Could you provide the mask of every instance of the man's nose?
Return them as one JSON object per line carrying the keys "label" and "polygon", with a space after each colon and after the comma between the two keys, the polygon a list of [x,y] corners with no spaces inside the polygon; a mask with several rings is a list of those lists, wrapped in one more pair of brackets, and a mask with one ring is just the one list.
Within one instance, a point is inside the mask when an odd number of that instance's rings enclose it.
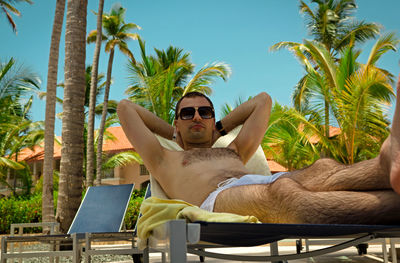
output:
{"label": "man's nose", "polygon": [[202,119],[197,110],[196,109],[193,119],[194,121],[198,121],[202,120]]}

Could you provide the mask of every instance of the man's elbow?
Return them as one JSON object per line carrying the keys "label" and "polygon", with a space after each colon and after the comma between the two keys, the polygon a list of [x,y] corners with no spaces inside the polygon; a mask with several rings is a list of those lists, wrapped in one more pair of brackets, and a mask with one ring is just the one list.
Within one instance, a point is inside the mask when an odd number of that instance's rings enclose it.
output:
{"label": "man's elbow", "polygon": [[125,99],[124,99],[120,101],[117,106],[117,113],[119,116],[122,112],[126,111],[126,110],[128,106],[131,102],[129,100]]}
{"label": "man's elbow", "polygon": [[260,105],[261,105],[267,108],[268,110],[271,109],[272,103],[272,97],[271,99],[270,95],[265,92],[262,92],[257,95],[257,99]]}

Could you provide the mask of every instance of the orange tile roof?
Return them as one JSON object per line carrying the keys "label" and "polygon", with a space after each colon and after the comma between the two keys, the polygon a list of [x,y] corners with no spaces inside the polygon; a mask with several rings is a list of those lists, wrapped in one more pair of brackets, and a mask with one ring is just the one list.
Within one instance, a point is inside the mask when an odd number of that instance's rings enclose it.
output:
{"label": "orange tile roof", "polygon": [[[111,133],[115,138],[115,140],[106,140],[103,144],[103,151],[112,153],[124,151],[129,150],[133,150],[133,148],[122,129],[119,125],[118,127],[111,127],[107,128],[107,132]],[[43,144],[35,146],[33,149],[26,148],[21,151],[18,155],[18,161],[24,160],[28,162],[36,161],[44,159],[44,148]],[[54,144],[54,153],[53,158],[57,159],[61,158],[61,146],[56,141]],[[61,137],[57,137],[58,140],[61,141]]]}
{"label": "orange tile roof", "polygon": [[267,160],[268,164],[268,165],[270,169],[271,173],[281,172],[285,172],[288,171],[287,168],[286,168],[278,163],[272,160],[267,159],[269,160]]}
{"label": "orange tile roof", "polygon": [[[329,136],[330,138],[338,135],[341,133],[341,129],[337,127],[329,126]],[[320,139],[318,135],[314,135],[312,136],[311,136],[309,140],[310,142],[310,143],[314,144],[318,143]]]}
{"label": "orange tile roof", "polygon": [[[28,162],[32,161],[43,160],[44,158],[44,143],[39,144],[41,145],[35,145],[32,149],[28,148],[25,148],[18,153],[18,161],[22,161],[23,160]],[[54,142],[54,153],[53,158],[57,159],[61,158],[61,145],[60,145],[56,142]],[[60,141],[60,136],[56,138]]]}
{"label": "orange tile roof", "polygon": [[122,127],[118,126],[119,127],[113,127],[107,128],[107,132],[110,132],[115,138],[115,140],[106,140],[103,144],[103,151],[108,152],[117,152],[130,150],[134,150],[133,147],[128,140],[123,130],[122,131]]}

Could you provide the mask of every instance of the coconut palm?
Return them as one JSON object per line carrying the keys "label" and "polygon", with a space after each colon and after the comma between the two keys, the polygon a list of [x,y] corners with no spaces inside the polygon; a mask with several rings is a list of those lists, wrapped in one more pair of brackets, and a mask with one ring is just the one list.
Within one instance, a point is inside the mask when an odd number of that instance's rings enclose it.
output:
{"label": "coconut palm", "polygon": [[[30,169],[24,161],[19,160],[18,156],[20,151],[25,148],[30,148],[42,142],[44,134],[43,126],[41,122],[33,122],[29,120],[25,120],[25,121],[14,124],[9,123],[1,125],[0,132],[2,139],[0,145],[0,151],[1,159],[0,163],[2,163],[0,170],[0,181],[7,186],[16,194],[17,183],[17,178],[22,179],[25,190],[24,193],[29,195],[32,185]],[[6,171],[11,169],[14,174],[13,184],[11,186],[5,178]]]}
{"label": "coconut palm", "polygon": [[[7,122],[0,124],[0,182],[9,187],[15,195],[16,187],[17,177],[24,179],[25,184],[25,193],[29,195],[32,184],[30,176],[30,169],[24,162],[19,159],[19,152],[24,148],[30,148],[42,142],[44,133],[42,122],[33,122],[27,118],[29,112],[31,107],[33,98],[31,97],[24,106],[19,106],[23,110],[17,115],[10,115]],[[11,186],[9,183],[9,178],[5,178],[11,173],[14,173],[14,182]]]}
{"label": "coconut palm", "polygon": [[[239,97],[234,102],[234,106],[232,106],[228,103],[226,103],[221,106],[221,110],[220,119],[224,118],[227,115],[237,107],[245,102],[245,100],[243,98]],[[246,100],[250,100],[252,98],[251,96]]]}
{"label": "coconut palm", "polygon": [[57,80],[58,69],[59,47],[65,8],[65,0],[57,0],[56,5],[53,25],[50,48],[47,79],[47,93],[45,117],[45,131],[44,150],[43,173],[42,209],[42,218],[43,222],[54,222],[54,209],[53,186],[53,166],[54,144],[55,109],[56,98]]}
{"label": "coconut palm", "polygon": [[170,46],[166,51],[155,49],[156,56],[146,55],[145,42],[139,39],[142,62],[130,62],[128,68],[132,85],[126,91],[130,99],[135,102],[151,111],[169,123],[172,123],[174,118],[174,107],[179,98],[188,92],[195,91],[201,92],[210,95],[212,91],[211,85],[217,76],[225,80],[229,77],[231,71],[229,66],[223,63],[214,63],[210,65],[206,65],[194,74],[194,65],[190,60],[189,53],[186,53],[181,49]]}
{"label": "coconut palm", "polygon": [[5,15],[14,32],[17,33],[17,28],[13,18],[11,14],[12,13],[15,15],[19,16],[21,15],[17,8],[15,6],[14,8],[14,3],[23,2],[30,3],[28,4],[32,4],[34,3],[30,0],[0,0],[0,9]]}
{"label": "coconut palm", "polygon": [[296,109],[283,106],[276,102],[273,103],[268,128],[261,144],[264,150],[272,154],[274,161],[278,162],[289,170],[293,170],[300,169],[311,164],[319,158],[319,153],[321,146],[325,144],[325,141],[320,141],[317,145],[314,141],[315,135],[319,133],[318,125],[315,119],[311,118],[307,119],[300,113]]}
{"label": "coconut palm", "polygon": [[314,10],[308,5],[304,1],[300,1],[299,10],[300,8],[300,13],[304,14],[307,22],[307,27],[310,35],[314,37],[315,40],[323,44],[327,50],[333,54],[340,50],[350,43],[352,39],[357,42],[361,43],[376,37],[380,30],[380,26],[374,23],[369,23],[362,21],[358,21],[351,15],[357,10],[356,0],[311,0],[311,3],[314,3],[318,5]]}
{"label": "coconut palm", "polygon": [[[91,83],[92,67],[93,66],[89,65],[85,67],[85,84],[86,82],[85,94],[84,99],[85,115],[88,115],[89,111],[89,104],[91,93]],[[97,80],[96,89],[95,94],[96,100],[103,94],[105,86],[105,81],[103,81],[105,77],[105,73],[98,73]],[[44,99],[48,96],[47,92],[39,92],[38,90],[37,94],[40,99]],[[101,115],[101,110],[99,113],[99,108],[101,105],[101,109],[102,111],[102,103],[97,105],[96,106],[94,111],[96,116],[97,115]],[[109,105],[108,113],[112,113],[116,111],[112,107],[114,102],[116,101],[111,100],[111,109]],[[64,100],[59,97],[56,97],[56,101],[59,105],[63,105]],[[63,82],[58,82],[57,87],[65,88],[65,83]]]}
{"label": "coconut palm", "polygon": [[18,63],[15,59],[11,58],[5,62],[0,60],[0,99],[8,97],[12,98],[17,100],[26,98],[27,93],[29,97],[30,92],[37,90],[40,88],[41,81],[37,74],[28,68]]}
{"label": "coconut palm", "polygon": [[[26,165],[22,163],[18,160],[18,154],[23,147],[30,147],[38,143],[42,137],[43,131],[38,123],[33,123],[30,119],[29,114],[33,100],[32,93],[40,88],[40,80],[36,73],[35,73],[28,68],[18,63],[12,58],[5,62],[0,61],[0,171],[0,181],[4,184],[8,186],[15,192],[17,177],[27,176]],[[12,185],[8,184],[10,178],[6,177],[11,175],[12,171],[14,174],[14,182]],[[24,189],[29,190],[29,177],[25,181],[27,187]],[[25,172],[19,173],[20,170]]]}
{"label": "coconut palm", "polygon": [[67,6],[66,28],[65,43],[65,81],[63,111],[62,136],[62,143],[60,169],[59,189],[56,218],[60,225],[61,231],[66,232],[72,221],[81,201],[83,175],[84,143],[83,139],[84,121],[84,99],[86,82],[85,77],[86,20],[87,4],[87,0],[69,0]]}
{"label": "coconut palm", "polygon": [[[111,81],[112,67],[114,56],[115,48],[118,47],[120,51],[129,57],[134,63],[135,60],[133,55],[127,45],[127,40],[131,39],[135,40],[138,38],[138,34],[129,32],[132,30],[141,28],[133,23],[125,23],[124,18],[126,10],[119,4],[114,4],[111,9],[109,14],[105,13],[102,18],[103,26],[105,32],[102,36],[103,40],[107,41],[105,47],[105,51],[110,53],[108,63],[106,86],[104,96],[104,106],[100,126],[100,131],[97,152],[97,162],[96,177],[97,179],[96,184],[98,184],[101,177],[101,161],[100,157],[102,152],[103,134],[106,117],[108,106],[108,99]],[[90,32],[87,38],[88,43],[94,42],[97,37],[97,30],[95,30]]]}
{"label": "coconut palm", "polygon": [[95,44],[95,48],[94,52],[91,76],[91,81],[89,101],[88,119],[87,140],[86,165],[86,186],[93,186],[94,170],[94,161],[95,163],[94,154],[94,126],[95,120],[94,116],[95,114],[96,96],[98,73],[98,67],[101,48],[102,38],[102,22],[103,14],[104,0],[99,0],[98,11],[96,15],[97,19],[97,34]]}
{"label": "coconut palm", "polygon": [[[360,160],[372,157],[378,153],[368,153],[367,149],[379,149],[378,145],[387,135],[387,122],[384,115],[384,109],[393,97],[393,90],[391,86],[394,80],[392,75],[385,70],[376,67],[376,63],[383,54],[390,50],[395,50],[399,41],[394,34],[386,34],[377,41],[372,49],[367,64],[360,64],[357,60],[360,52],[350,45],[341,51],[339,60],[335,60],[326,48],[320,42],[304,40],[304,44],[289,42],[281,42],[271,48],[275,50],[285,47],[292,51],[304,67],[307,74],[303,78],[295,91],[294,100],[295,107],[303,114],[307,116],[315,116],[324,121],[319,125],[325,130],[319,137],[325,141],[326,149],[338,160],[345,163],[353,163]],[[336,141],[329,142],[329,126],[330,118],[339,125],[342,132]]]}

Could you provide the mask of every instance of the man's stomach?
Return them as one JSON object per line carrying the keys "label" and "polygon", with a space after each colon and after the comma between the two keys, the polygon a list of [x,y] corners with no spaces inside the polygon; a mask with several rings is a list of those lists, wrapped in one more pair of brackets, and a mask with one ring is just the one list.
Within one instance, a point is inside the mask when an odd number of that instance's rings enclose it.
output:
{"label": "man's stomach", "polygon": [[202,169],[190,170],[185,169],[180,173],[175,174],[174,178],[171,178],[164,189],[170,198],[183,200],[194,205],[200,206],[210,193],[214,191],[218,188],[218,184],[231,178],[239,178],[248,173],[244,166],[242,167],[231,167],[227,169],[206,169],[203,165]]}

